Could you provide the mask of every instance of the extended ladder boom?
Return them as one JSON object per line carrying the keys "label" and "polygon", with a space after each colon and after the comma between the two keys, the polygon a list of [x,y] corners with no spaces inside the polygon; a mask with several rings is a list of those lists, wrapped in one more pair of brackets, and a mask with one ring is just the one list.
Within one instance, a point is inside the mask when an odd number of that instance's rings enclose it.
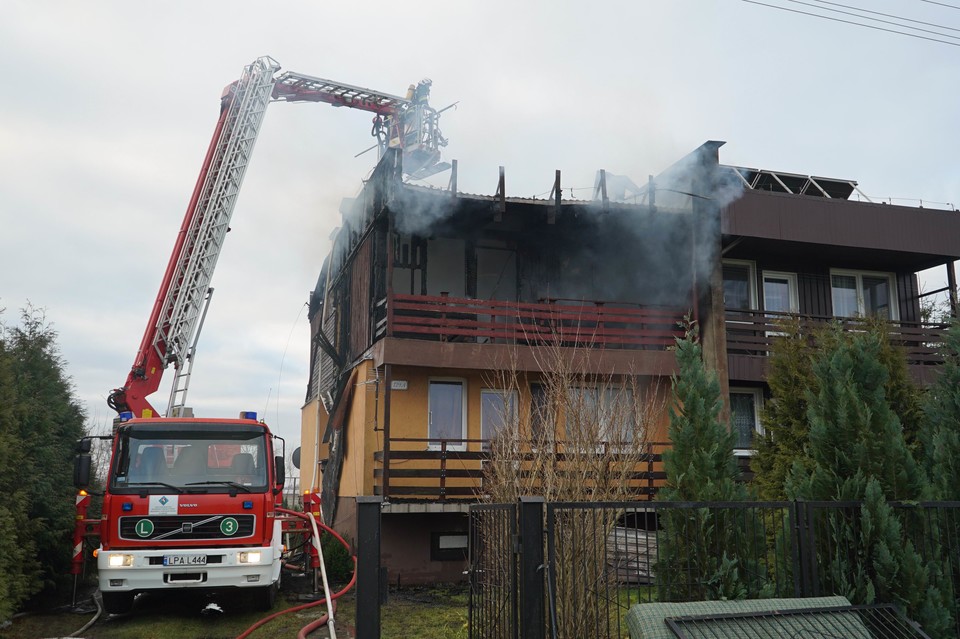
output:
{"label": "extended ladder boom", "polygon": [[174,415],[185,405],[195,346],[212,292],[210,284],[241,186],[267,107],[271,100],[320,102],[375,112],[373,132],[382,153],[388,146],[403,149],[404,172],[420,178],[450,167],[440,161],[439,147],[447,145],[438,128],[439,113],[428,104],[430,81],[426,79],[410,89],[406,98],[291,72],[276,76],[281,66],[270,57],[261,57],[245,68],[241,78],[224,89],[219,119],[179,232],[134,363],[123,387],[111,391],[107,404],[118,412],[130,411],[136,417],[157,415],[146,397],[158,389],[165,368],[173,363],[177,372],[170,394],[166,415]]}
{"label": "extended ladder boom", "polygon": [[[113,391],[107,403],[117,411],[131,411],[139,418],[148,409],[151,415],[157,414],[145,397],[157,390],[165,367],[172,362],[179,371],[189,357],[212,277],[235,205],[237,196],[274,86],[274,74],[280,67],[272,58],[262,57],[244,69],[242,77],[225,89],[221,104],[221,114],[184,218],[142,341],[124,387]],[[187,379],[180,377],[172,391],[168,414],[185,400]]]}

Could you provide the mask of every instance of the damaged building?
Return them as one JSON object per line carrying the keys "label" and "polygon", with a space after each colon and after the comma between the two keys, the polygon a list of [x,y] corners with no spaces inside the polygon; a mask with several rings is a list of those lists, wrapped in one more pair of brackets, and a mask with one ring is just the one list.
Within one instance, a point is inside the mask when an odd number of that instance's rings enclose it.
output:
{"label": "damaged building", "polygon": [[[565,199],[559,170],[549,199],[507,197],[502,167],[494,196],[459,193],[455,162],[447,190],[403,183],[400,153],[387,152],[358,196],[341,206],[342,220],[310,301],[311,373],[302,415],[301,486],[321,492],[325,520],[354,537],[356,497],[383,496],[382,561],[391,584],[462,580],[467,544],[467,506],[483,499],[483,469],[491,441],[506,412],[529,413],[537,405],[540,379],[551,371],[540,350],[548,346],[591,374],[640,379],[667,395],[677,363],[672,348],[686,317],[698,322],[706,361],[719,375],[745,468],[760,424],[768,352],[780,317],[797,315],[814,322],[877,315],[889,321],[917,380],[929,383],[937,356],[931,347],[942,327],[922,324],[919,271],[944,266],[955,297],[954,262],[960,255],[960,219],[955,212],[871,203],[858,192],[856,182],[721,165],[718,142],[708,142],[639,188],[600,172],[592,200]],[[639,499],[652,498],[663,478],[660,453],[666,445],[667,413],[644,426],[649,455],[631,482]],[[496,381],[505,368],[519,373],[520,387],[506,389]]]}

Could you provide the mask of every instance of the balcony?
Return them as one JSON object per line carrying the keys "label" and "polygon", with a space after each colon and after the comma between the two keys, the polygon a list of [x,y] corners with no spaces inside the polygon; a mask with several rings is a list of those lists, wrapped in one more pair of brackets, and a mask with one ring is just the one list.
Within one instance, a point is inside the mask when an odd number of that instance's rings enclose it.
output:
{"label": "balcony", "polygon": [[[375,452],[376,463],[374,485],[375,493],[396,502],[409,501],[453,502],[469,503],[481,500],[484,496],[484,464],[490,463],[489,440],[443,440],[420,438],[390,438],[383,450]],[[652,500],[665,477],[662,461],[662,453],[670,444],[655,442],[644,444],[641,460],[630,474],[630,485],[637,497]],[[552,445],[553,453],[551,457],[557,472],[564,472],[572,466],[571,462],[584,455],[598,455],[613,465],[623,458],[613,452],[599,451],[595,452],[569,451],[559,442]],[[520,453],[515,461],[522,476],[529,477],[536,454],[527,444],[527,452]]]}
{"label": "balcony", "polygon": [[537,303],[457,298],[444,295],[434,296],[393,294],[389,301],[384,319],[377,323],[377,337],[385,335],[400,338],[438,341],[532,345],[553,345],[595,348],[663,351],[674,344],[674,339],[683,335],[680,325],[684,312],[679,309],[593,301],[555,299]]}
{"label": "balcony", "polygon": [[[864,331],[866,320],[859,318],[842,318],[765,312],[756,310],[726,310],[726,335],[729,375],[731,380],[743,380],[762,381],[766,380],[766,360],[772,349],[774,340],[783,333],[782,321],[799,320],[802,330],[814,330],[829,322],[839,322],[845,331]],[[943,359],[938,350],[948,328],[948,324],[890,321],[888,333],[892,344],[902,349],[910,372],[918,383],[925,384],[932,382]]]}

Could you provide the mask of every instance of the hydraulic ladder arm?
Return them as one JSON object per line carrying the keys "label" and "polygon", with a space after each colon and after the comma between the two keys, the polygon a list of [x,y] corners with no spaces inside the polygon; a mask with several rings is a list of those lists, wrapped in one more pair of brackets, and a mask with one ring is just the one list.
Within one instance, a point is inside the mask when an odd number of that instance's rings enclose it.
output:
{"label": "hydraulic ladder arm", "polygon": [[[132,368],[123,387],[113,390],[107,402],[117,412],[130,411],[137,417],[157,414],[146,397],[158,389],[164,369],[172,363],[180,373],[192,354],[192,349],[210,292],[210,283],[235,205],[237,196],[274,87],[274,74],[281,67],[269,57],[262,57],[245,68],[241,78],[227,87],[222,95],[220,116],[197,181]],[[173,386],[167,414],[171,414],[185,402],[188,375],[178,375],[178,382]]]}
{"label": "hydraulic ladder arm", "polygon": [[440,161],[439,147],[447,145],[438,128],[439,112],[428,105],[430,80],[421,81],[405,98],[291,72],[275,75],[281,67],[273,58],[261,57],[245,68],[241,78],[226,87],[221,98],[220,115],[132,367],[123,386],[110,392],[107,404],[118,412],[131,411],[136,418],[158,414],[146,398],[158,389],[165,368],[172,363],[177,371],[168,402],[167,416],[175,415],[185,404],[195,347],[212,292],[210,284],[241,186],[268,105],[272,101],[311,101],[375,112],[374,131],[381,153],[389,146],[403,149],[405,173],[421,178],[450,167]]}

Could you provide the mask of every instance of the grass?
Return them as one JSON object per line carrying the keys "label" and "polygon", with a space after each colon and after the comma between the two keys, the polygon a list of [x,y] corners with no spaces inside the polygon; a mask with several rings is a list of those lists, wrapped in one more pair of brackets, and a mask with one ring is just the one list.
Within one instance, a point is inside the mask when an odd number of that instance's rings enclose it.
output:
{"label": "grass", "polygon": [[[102,619],[82,635],[87,639],[166,639],[172,637],[184,637],[200,639],[232,639],[267,614],[253,611],[242,596],[220,598],[217,603],[223,607],[223,613],[209,616],[200,613],[206,601],[187,595],[146,596],[138,598],[133,613],[127,616]],[[408,588],[390,591],[388,603],[381,610],[382,638],[463,639],[467,637],[467,590],[463,587]],[[34,614],[15,619],[12,625],[0,631],[1,639],[37,639],[43,637],[63,637],[77,630],[92,618],[92,614],[80,615],[62,611],[45,614]],[[300,628],[322,615],[326,608],[321,606],[280,616],[251,634],[251,639],[295,636]],[[355,602],[351,593],[341,599],[336,613],[338,637],[352,637],[356,612]],[[289,608],[299,604],[281,596],[272,612]],[[310,635],[316,638],[327,636],[322,630]]]}

